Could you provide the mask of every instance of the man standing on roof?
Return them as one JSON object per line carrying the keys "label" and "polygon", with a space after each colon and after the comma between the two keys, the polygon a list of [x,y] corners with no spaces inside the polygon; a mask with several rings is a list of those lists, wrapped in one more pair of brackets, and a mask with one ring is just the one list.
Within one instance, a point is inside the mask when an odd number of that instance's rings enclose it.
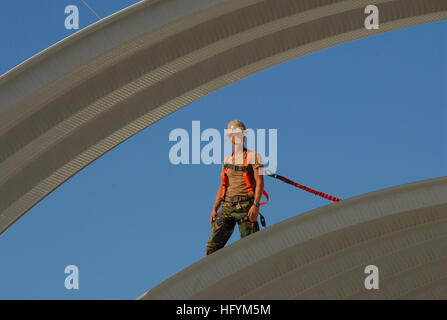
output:
{"label": "man standing on roof", "polygon": [[[264,181],[262,171],[263,166],[261,157],[257,152],[248,150],[244,147],[246,128],[242,121],[238,120],[234,120],[229,123],[225,134],[232,142],[233,150],[233,154],[224,160],[221,176],[222,181],[218,189],[210,220],[211,224],[211,236],[208,240],[206,248],[206,254],[208,255],[225,246],[232,234],[236,223],[238,224],[241,238],[242,238],[260,230],[257,220],[259,213],[260,202],[264,189]],[[221,212],[217,212],[221,204],[222,206]]]}

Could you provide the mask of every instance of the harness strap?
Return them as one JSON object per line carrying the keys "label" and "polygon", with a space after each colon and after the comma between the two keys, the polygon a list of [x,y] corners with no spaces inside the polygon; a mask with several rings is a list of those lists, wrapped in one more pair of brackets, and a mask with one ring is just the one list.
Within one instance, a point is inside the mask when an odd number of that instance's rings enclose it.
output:
{"label": "harness strap", "polygon": [[231,164],[224,164],[224,168],[231,169],[237,171],[241,171],[243,172],[248,171],[248,167],[242,166],[238,166]]}
{"label": "harness strap", "polygon": [[264,190],[263,189],[263,194],[266,198],[267,200],[264,202],[260,203],[260,206],[267,204],[269,201],[269,197],[268,193]]}
{"label": "harness strap", "polygon": [[225,166],[227,161],[232,157],[230,156],[224,160],[224,169],[221,174],[222,185],[221,194],[221,199],[224,200],[225,200],[226,191],[228,186],[228,176],[227,174],[228,168]]}
{"label": "harness strap", "polygon": [[[230,169],[243,172],[243,177],[246,185],[248,189],[249,196],[253,196],[254,192],[250,177],[248,173],[248,167],[251,163],[251,157],[254,151],[248,151],[243,166],[239,166],[232,164],[233,155],[227,157],[224,161],[224,168],[221,174],[222,184],[222,188],[221,197],[225,202],[225,197],[228,186],[228,169]],[[260,203],[260,205],[264,205],[268,203],[269,199],[268,193],[264,189],[262,194],[266,197],[267,201]]]}
{"label": "harness strap", "polygon": [[255,151],[252,151],[248,152],[244,163],[244,167],[247,168],[247,170],[243,172],[243,176],[247,187],[248,189],[248,193],[249,195],[253,195],[254,191],[253,190],[252,184],[249,176],[248,173],[248,167],[251,156],[254,152]]}
{"label": "harness strap", "polygon": [[269,173],[266,172],[267,175],[271,177],[275,178],[284,182],[311,193],[315,194],[324,198],[335,202],[342,201],[342,199],[335,197],[330,195],[310,188],[306,186],[300,184],[296,182],[290,180],[284,177],[277,174],[273,174]]}

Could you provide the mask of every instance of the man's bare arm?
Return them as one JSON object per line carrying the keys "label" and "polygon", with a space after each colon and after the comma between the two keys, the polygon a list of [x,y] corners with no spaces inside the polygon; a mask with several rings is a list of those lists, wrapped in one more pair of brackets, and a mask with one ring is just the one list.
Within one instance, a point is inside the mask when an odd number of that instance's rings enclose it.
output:
{"label": "man's bare arm", "polygon": [[[261,199],[263,193],[264,187],[264,177],[262,173],[263,167],[253,170],[254,174],[254,178],[256,182],[256,186],[255,193],[254,201],[255,203],[259,203]],[[259,213],[259,208],[253,205],[252,206],[249,210],[248,215],[251,221],[253,222],[257,220]]]}
{"label": "man's bare arm", "polygon": [[218,189],[216,196],[215,202],[213,207],[210,219],[210,223],[212,224],[215,219],[217,212],[220,206],[222,201],[221,197],[222,187],[222,182],[221,182]]}
{"label": "man's bare arm", "polygon": [[221,196],[222,190],[222,182],[221,182],[218,189],[216,196],[215,202],[213,208],[213,210],[217,211],[219,208],[221,204],[222,200]]}
{"label": "man's bare arm", "polygon": [[262,167],[260,168],[253,170],[254,174],[254,178],[256,183],[255,195],[254,200],[255,203],[259,203],[262,197],[263,192],[264,188],[264,176],[262,173],[263,168]]}

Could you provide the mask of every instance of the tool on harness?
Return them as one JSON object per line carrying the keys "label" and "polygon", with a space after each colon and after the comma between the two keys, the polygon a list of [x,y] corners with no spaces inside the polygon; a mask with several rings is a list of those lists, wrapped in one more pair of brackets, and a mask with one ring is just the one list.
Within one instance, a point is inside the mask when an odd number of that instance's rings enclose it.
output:
{"label": "tool on harness", "polygon": [[266,227],[266,224],[264,216],[260,213],[259,212],[261,223],[261,225],[264,227]]}
{"label": "tool on harness", "polygon": [[[250,162],[251,155],[255,152],[253,151],[248,151],[245,161],[243,166],[232,165],[232,161],[233,155],[227,157],[224,163],[224,168],[221,174],[222,184],[222,189],[221,198],[224,202],[228,185],[228,169],[244,172],[243,173],[244,180],[248,190],[249,197],[254,197],[254,191],[252,182],[252,178],[250,176],[250,169],[253,169],[248,165],[252,164]],[[266,197],[267,201],[260,203],[260,206],[267,204],[269,200],[269,195],[264,189],[262,194]],[[266,226],[265,219],[260,212],[261,225],[264,227]],[[239,201],[238,206],[240,207]]]}
{"label": "tool on harness", "polygon": [[310,188],[306,186],[300,184],[296,182],[290,180],[280,175],[271,173],[267,170],[264,170],[265,174],[269,176],[277,179],[301,189],[311,193],[315,194],[324,198],[335,202],[342,201],[342,199],[335,197],[319,191]]}
{"label": "tool on harness", "polygon": [[[260,213],[259,212],[261,223],[261,225],[264,227],[266,227],[266,224],[264,216]],[[250,221],[249,217],[247,216],[243,218],[242,221]]]}

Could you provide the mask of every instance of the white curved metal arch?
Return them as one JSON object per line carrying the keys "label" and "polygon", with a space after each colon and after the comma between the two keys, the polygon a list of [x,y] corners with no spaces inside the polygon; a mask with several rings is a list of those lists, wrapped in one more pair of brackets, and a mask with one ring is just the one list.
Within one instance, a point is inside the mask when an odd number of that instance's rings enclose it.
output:
{"label": "white curved metal arch", "polygon": [[[243,299],[247,300],[272,299],[447,299],[447,177],[443,177],[404,185],[373,192],[322,207],[283,221],[225,247],[176,274],[143,295],[138,299]],[[365,275],[364,270],[369,264],[379,267],[380,290],[366,290],[364,286]]]}
{"label": "white curved metal arch", "polygon": [[[447,0],[188,0],[152,0],[139,3],[115,14],[58,43],[15,68],[0,78],[0,232],[4,231],[40,200],[81,169],[123,141],[160,119],[199,98],[224,86],[272,66],[315,51],[342,43],[388,31],[447,19]],[[381,15],[380,30],[365,30],[364,25],[364,8],[370,4],[378,5]]]}

